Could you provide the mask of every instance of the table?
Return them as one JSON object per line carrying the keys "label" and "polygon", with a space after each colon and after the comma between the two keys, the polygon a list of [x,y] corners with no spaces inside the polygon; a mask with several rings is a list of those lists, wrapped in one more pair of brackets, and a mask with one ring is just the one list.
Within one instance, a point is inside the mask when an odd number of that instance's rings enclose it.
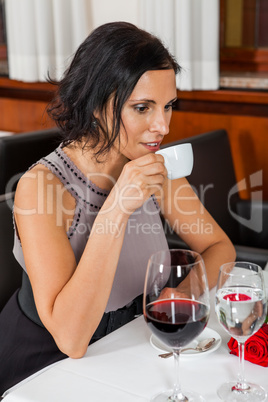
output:
{"label": "table", "polygon": [[[163,359],[158,357],[158,351],[151,346],[150,341],[151,334],[142,316],[88,347],[85,357],[75,360],[69,358],[52,365],[31,377],[9,390],[4,398],[4,402],[82,402],[86,401],[99,402],[107,401],[112,402],[142,402],[149,401],[151,396],[173,385],[174,369],[173,358]],[[230,337],[218,324],[213,307],[207,327],[218,331],[222,338],[222,344],[216,352],[200,357],[181,357],[180,372],[182,388],[191,390],[202,394],[207,402],[215,402],[220,400],[217,396],[216,391],[220,384],[228,380],[236,379],[238,364],[238,357],[229,354],[227,343]],[[245,366],[246,378],[263,386],[268,390],[268,368],[264,368],[246,361]],[[211,291],[211,304],[214,300],[215,292]]]}

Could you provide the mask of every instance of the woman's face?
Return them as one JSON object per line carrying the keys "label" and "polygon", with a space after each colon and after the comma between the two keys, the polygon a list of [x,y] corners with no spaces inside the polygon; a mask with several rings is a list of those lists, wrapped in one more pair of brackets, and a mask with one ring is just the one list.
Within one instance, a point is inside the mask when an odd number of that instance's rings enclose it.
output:
{"label": "woman's face", "polygon": [[124,104],[121,115],[124,127],[122,126],[120,132],[120,141],[119,150],[122,155],[131,160],[135,159],[151,152],[156,152],[159,148],[164,136],[169,133],[169,126],[172,113],[172,107],[177,97],[175,74],[174,69],[162,70],[148,71],[141,76],[128,100]]}

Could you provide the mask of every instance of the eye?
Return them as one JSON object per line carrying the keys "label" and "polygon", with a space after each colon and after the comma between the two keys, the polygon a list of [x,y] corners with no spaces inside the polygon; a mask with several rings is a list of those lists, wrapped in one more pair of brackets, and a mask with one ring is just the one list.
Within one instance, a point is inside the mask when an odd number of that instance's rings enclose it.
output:
{"label": "eye", "polygon": [[168,111],[173,108],[172,104],[169,104],[165,106],[165,110]]}
{"label": "eye", "polygon": [[165,110],[167,111],[171,109],[175,109],[176,108],[176,104],[177,100],[173,101],[173,102],[168,104],[165,106]]}
{"label": "eye", "polygon": [[136,111],[140,113],[144,113],[148,110],[148,106],[144,105],[137,105],[134,107]]}

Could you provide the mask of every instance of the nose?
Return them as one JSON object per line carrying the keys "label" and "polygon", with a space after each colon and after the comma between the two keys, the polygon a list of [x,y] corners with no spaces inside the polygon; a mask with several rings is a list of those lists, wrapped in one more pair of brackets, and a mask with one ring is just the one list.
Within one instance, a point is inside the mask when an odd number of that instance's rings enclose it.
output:
{"label": "nose", "polygon": [[151,119],[150,127],[149,131],[151,132],[158,133],[162,135],[167,135],[169,132],[170,116],[167,112],[163,111],[157,113],[152,116],[152,121]]}

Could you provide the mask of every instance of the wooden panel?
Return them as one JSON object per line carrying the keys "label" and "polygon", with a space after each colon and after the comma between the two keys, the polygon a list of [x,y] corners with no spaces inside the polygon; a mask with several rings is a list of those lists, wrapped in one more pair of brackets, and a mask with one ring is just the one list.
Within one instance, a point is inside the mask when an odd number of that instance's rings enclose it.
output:
{"label": "wooden panel", "polygon": [[242,24],[243,16],[243,0],[235,0],[237,1],[230,0],[226,0],[226,19],[225,42],[226,47],[242,46],[242,34],[243,28]]}
{"label": "wooden panel", "polygon": [[[233,106],[237,103],[243,104],[247,104],[268,105],[268,92],[255,91],[227,90],[203,91],[182,91],[178,90],[178,99],[181,100],[202,101],[225,102],[230,105],[230,113],[233,114],[232,111]],[[219,108],[219,113],[221,113],[220,110]]]}
{"label": "wooden panel", "polygon": [[[262,190],[264,199],[268,201],[268,160],[267,156],[268,152],[268,118],[245,116],[230,115],[174,111],[170,126],[170,134],[165,137],[164,143],[168,143],[177,139],[186,138],[216,129],[226,129],[229,137],[236,175],[238,182],[244,179],[249,183],[249,177],[251,174],[261,170],[263,171],[263,185]],[[241,198],[250,198],[250,191],[241,191]]]}
{"label": "wooden panel", "polygon": [[221,48],[220,55],[220,71],[244,71],[251,72],[258,71],[268,71],[268,50],[264,48],[237,48],[233,47],[227,48]]}
{"label": "wooden panel", "polygon": [[37,130],[51,127],[55,124],[49,118],[46,113],[47,102],[39,102],[27,100],[10,99],[4,98],[0,98],[0,130],[7,131],[15,132],[17,133]]}
{"label": "wooden panel", "polygon": [[256,0],[244,0],[243,11],[243,38],[242,43],[244,47],[254,47],[255,45],[255,34],[256,28],[255,30],[256,16]]}
{"label": "wooden panel", "polygon": [[260,0],[259,5],[259,17],[258,36],[258,46],[262,48],[264,47],[267,48],[268,44],[268,32],[267,28],[268,14],[268,5],[267,0]]}
{"label": "wooden panel", "polygon": [[9,79],[4,77],[0,77],[0,130],[5,131],[9,131],[18,133],[37,130],[51,127],[55,124],[47,117],[46,110],[47,105],[54,95],[56,87],[54,85],[47,83],[26,83]]}
{"label": "wooden panel", "polygon": [[[241,0],[220,0],[220,68],[221,72],[235,71],[236,72],[268,72],[267,26],[267,0],[243,0],[243,11],[241,8]],[[240,28],[241,24],[239,20],[239,10],[236,16],[235,14],[238,7],[240,8],[240,13],[243,18],[244,27],[243,34],[244,43],[239,44],[240,40]],[[232,42],[232,47],[227,47],[225,38],[228,36],[228,32],[232,37],[236,36],[236,38],[231,38]],[[255,27],[255,32],[253,32],[255,21],[253,21],[254,15],[254,9],[251,7],[256,8],[256,19],[260,28],[258,33],[258,27]],[[248,36],[251,34],[255,36],[256,32],[255,43],[250,45]],[[230,15],[230,20],[228,21],[228,5],[234,9],[229,9]],[[227,26],[231,22],[234,26]],[[262,43],[258,43],[258,39],[261,39]]]}
{"label": "wooden panel", "polygon": [[42,101],[49,102],[55,94],[56,86],[53,85],[46,82],[42,82],[28,83],[23,82],[9,79],[4,77],[0,77],[0,97],[22,99]]}
{"label": "wooden panel", "polygon": [[[228,132],[233,156],[237,180],[248,179],[251,174],[263,168],[263,185],[264,199],[268,200],[268,108],[268,92],[262,91],[248,91],[220,90],[218,91],[178,91],[178,111],[174,111],[170,127],[170,133],[165,139],[166,143],[181,138],[185,138],[212,130],[224,128]],[[46,115],[46,107],[55,90],[55,86],[47,83],[37,83],[31,84],[14,81],[4,78],[0,78],[0,130],[4,131],[23,132],[37,130],[50,127],[55,124]],[[245,198],[249,198],[249,191],[244,191],[240,194]]]}

